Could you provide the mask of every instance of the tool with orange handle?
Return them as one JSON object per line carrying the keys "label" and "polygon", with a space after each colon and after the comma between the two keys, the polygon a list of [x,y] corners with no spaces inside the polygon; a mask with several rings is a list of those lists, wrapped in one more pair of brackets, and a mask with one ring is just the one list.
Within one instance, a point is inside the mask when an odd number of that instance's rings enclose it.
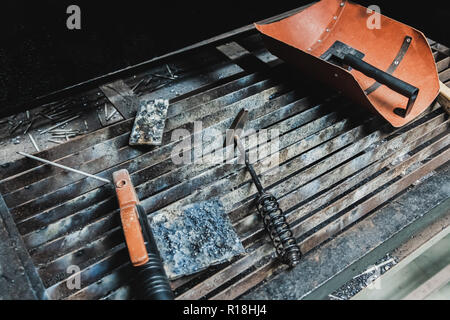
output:
{"label": "tool with orange handle", "polygon": [[120,170],[113,173],[113,178],[119,204],[121,220],[128,250],[131,262],[137,272],[137,275],[133,286],[136,292],[136,299],[169,300],[175,299],[163,266],[162,261],[144,210],[140,204],[130,178],[129,174],[127,170]]}
{"label": "tool with orange handle", "polygon": [[[173,300],[174,296],[162,263],[160,255],[144,210],[140,205],[139,201],[127,170],[120,170],[113,173],[113,178],[120,208],[120,214],[126,241],[131,261],[137,272],[134,288],[138,299],[167,300]],[[18,152],[22,155],[35,160],[95,179],[102,182],[111,183],[110,180],[78,170],[44,159],[27,154],[28,153]]]}

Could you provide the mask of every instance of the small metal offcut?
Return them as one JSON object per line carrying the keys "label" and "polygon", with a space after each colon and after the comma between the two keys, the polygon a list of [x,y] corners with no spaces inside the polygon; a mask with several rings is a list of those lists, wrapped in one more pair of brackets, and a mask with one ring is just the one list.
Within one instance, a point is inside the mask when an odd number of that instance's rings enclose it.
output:
{"label": "small metal offcut", "polygon": [[168,100],[158,99],[156,100],[145,100],[141,101],[135,120],[132,132],[130,136],[129,145],[161,145],[167,112],[169,104]]}
{"label": "small metal offcut", "polygon": [[243,253],[244,249],[239,238],[231,224],[221,201],[217,199],[187,205],[179,210],[162,210],[153,217],[151,225],[160,253],[165,265],[165,270],[170,280],[186,275],[193,274],[203,270],[210,266],[230,261],[235,256]]}

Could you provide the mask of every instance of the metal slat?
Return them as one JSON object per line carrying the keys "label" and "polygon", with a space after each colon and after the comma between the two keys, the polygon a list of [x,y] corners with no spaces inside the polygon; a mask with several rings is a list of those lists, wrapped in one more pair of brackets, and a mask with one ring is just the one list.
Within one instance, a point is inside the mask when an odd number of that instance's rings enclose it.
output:
{"label": "metal slat", "polygon": [[445,152],[434,158],[418,169],[386,188],[378,194],[365,201],[356,208],[342,216],[337,220],[330,224],[325,228],[307,238],[301,246],[302,249],[306,252],[310,250],[324,241],[329,237],[336,233],[365,215],[379,206],[389,199],[405,189],[420,178],[448,161],[450,154],[450,150],[447,149]]}
{"label": "metal slat", "polygon": [[[292,108],[299,110],[298,108],[304,109],[308,104],[305,105],[301,103],[297,104],[295,103],[289,106]],[[51,230],[58,230],[58,228],[54,227],[55,228],[51,228]],[[87,211],[87,214],[92,215],[92,212]],[[67,225],[67,222],[61,224],[61,228],[63,225]],[[146,182],[146,184],[151,183],[152,183],[153,186],[153,182],[151,180],[150,182]],[[140,186],[138,184],[137,186],[137,190],[139,190]],[[178,175],[175,171],[175,177],[179,176]],[[51,234],[55,233],[53,232],[55,231],[50,231]],[[63,230],[62,235],[65,231],[67,230]],[[98,201],[98,197],[94,197],[97,199]],[[189,170],[185,170],[188,172],[189,172]],[[46,231],[42,231],[40,232],[44,232]],[[213,179],[213,178],[214,177],[210,178]],[[26,239],[28,238],[26,237],[25,237]],[[44,239],[46,238],[44,237],[43,237]],[[182,188],[185,189],[187,188]],[[306,116],[305,118],[307,118]],[[112,194],[111,196],[113,196]],[[79,220],[78,218],[77,220]],[[142,194],[141,195],[142,197]]]}
{"label": "metal slat", "polygon": [[[96,269],[90,266],[82,270],[82,275],[81,275],[83,283],[85,282],[90,283],[94,283],[102,280],[98,269],[103,270],[107,273],[115,269],[126,262],[129,259],[127,251],[121,251],[120,254],[114,255],[103,259],[95,265]],[[73,290],[69,289],[65,280],[56,284],[48,288],[47,289],[47,293],[51,299],[62,299],[72,294],[73,294]],[[79,275],[77,274],[71,274],[68,281]]]}
{"label": "metal slat", "polygon": [[[104,142],[80,151],[75,154],[64,158],[56,162],[59,164],[74,168],[78,167],[82,163],[86,163],[104,156],[106,154],[112,150],[120,149],[128,144],[129,133],[127,132]],[[41,166],[34,169],[16,177],[16,178],[5,181],[0,184],[0,193],[6,195],[23,188],[29,185],[45,179],[65,172],[64,170],[50,166]]]}
{"label": "metal slat", "polygon": [[[299,107],[303,107],[302,106],[301,104],[298,104],[298,107],[295,104],[290,107],[294,109],[295,109]],[[98,200],[99,200],[98,196],[99,195],[95,194],[96,197],[94,197]],[[49,216],[49,214],[44,212],[45,216]],[[85,194],[83,197],[85,197],[89,196]],[[138,176],[142,176],[142,171],[141,174]],[[77,204],[79,204],[79,201],[77,201]],[[106,191],[104,194],[107,195]],[[139,182],[139,179],[137,179],[138,181],[136,182]],[[77,200],[81,200],[82,199],[77,199]],[[153,168],[149,168],[150,170]],[[155,171],[153,172],[157,172],[159,171]],[[67,211],[67,207],[66,210],[64,211]],[[154,166],[153,169],[155,169]],[[145,178],[144,180],[146,180]],[[83,199],[84,200],[86,198]]]}
{"label": "metal slat", "polygon": [[[421,152],[418,156],[414,156],[402,163],[401,165],[394,168],[372,180],[369,184],[365,184],[345,197],[322,210],[319,215],[316,214],[300,223],[300,224],[293,227],[294,231],[299,233],[306,234],[323,223],[354,203],[362,199],[363,195],[367,195],[381,187],[388,181],[390,181],[399,175],[413,163],[425,160],[429,156],[440,149],[429,148],[430,152]],[[444,137],[436,146],[436,148],[441,148],[449,143],[448,137]]]}
{"label": "metal slat", "polygon": [[[47,192],[45,186],[50,184],[54,190],[57,187],[63,186],[81,179],[75,179],[80,175],[67,174],[64,172],[64,179],[58,176],[52,176],[48,179],[53,179],[53,181],[47,179],[39,180],[38,182],[29,184],[30,189],[26,190],[20,190],[16,192],[12,192],[5,195],[5,200],[10,207],[12,208],[24,202],[28,199],[37,197]],[[143,151],[130,147],[126,144],[125,149],[130,153],[129,155],[123,150],[117,155],[113,155],[107,150],[101,153],[101,149],[99,154],[106,153],[105,157],[101,158],[95,163],[92,161],[75,168],[90,173],[96,173],[103,168],[108,168],[112,164],[121,163],[142,154]],[[169,119],[167,120],[166,131],[164,136],[166,142],[170,140],[170,131],[176,128],[182,128],[182,126],[195,120],[199,120],[207,114],[208,106],[201,109],[198,113],[194,113],[189,119],[183,113],[180,121]],[[260,93],[255,93],[253,99],[267,99],[267,97],[282,89],[281,87],[274,87],[264,90]],[[97,162],[98,167],[94,166]],[[74,177],[71,179],[67,178],[69,177]],[[240,101],[246,101],[244,99]]]}
{"label": "metal slat", "polygon": [[56,228],[51,228],[54,229],[58,229]]}
{"label": "metal slat", "polygon": [[[78,151],[92,146],[96,144],[101,143],[120,134],[122,134],[130,131],[132,123],[129,121],[127,122],[123,122],[96,131],[90,134],[89,138],[81,137],[75,139],[47,150],[44,150],[33,155],[52,161],[54,161],[74,153]],[[2,181],[8,178],[14,177],[16,175],[24,173],[24,169],[27,170],[38,167],[43,167],[43,165],[27,158],[22,158],[12,162],[2,165],[2,168],[7,170],[0,170],[0,180]]]}
{"label": "metal slat", "polygon": [[[169,109],[169,116],[173,116],[185,111],[186,107],[198,106],[198,101],[205,103],[223,95],[224,95],[224,90],[229,89],[234,90],[241,89],[248,85],[253,84],[255,80],[262,80],[267,77],[269,73],[265,72],[266,73],[255,73],[248,76],[241,74],[242,78],[232,82],[228,85],[210,89],[194,96],[177,102]],[[67,152],[68,149],[60,146],[45,151],[51,152],[49,160],[55,160],[59,157],[67,154],[60,153],[63,151]],[[129,120],[120,123],[120,125],[126,125],[131,126],[133,121]],[[11,167],[13,163],[5,165],[9,173],[15,170]],[[271,72],[275,73],[279,72],[280,67],[275,67]],[[45,158],[48,156],[43,152],[37,155]],[[19,168],[23,172],[22,163],[18,167],[16,164],[15,168]],[[116,128],[116,126],[111,126],[107,128]],[[97,97],[97,92],[94,93],[94,97]],[[77,143],[82,146],[79,140]],[[89,136],[90,141],[93,136]],[[95,138],[93,142],[98,142]],[[27,160],[24,159],[20,161]]]}

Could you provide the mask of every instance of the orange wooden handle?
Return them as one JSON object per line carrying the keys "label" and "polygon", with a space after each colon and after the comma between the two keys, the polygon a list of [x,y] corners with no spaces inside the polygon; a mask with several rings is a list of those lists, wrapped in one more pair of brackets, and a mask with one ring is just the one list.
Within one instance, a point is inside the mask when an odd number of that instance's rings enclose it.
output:
{"label": "orange wooden handle", "polygon": [[149,259],[142,231],[136,206],[140,203],[137,197],[128,172],[127,170],[120,170],[113,173],[113,178],[119,203],[121,219],[126,242],[131,262],[132,262],[133,266],[140,266],[146,263]]}

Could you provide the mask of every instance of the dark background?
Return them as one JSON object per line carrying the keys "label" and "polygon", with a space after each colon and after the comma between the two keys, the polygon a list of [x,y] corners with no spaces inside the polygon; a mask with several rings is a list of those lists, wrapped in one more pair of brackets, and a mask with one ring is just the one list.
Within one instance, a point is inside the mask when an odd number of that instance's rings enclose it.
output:
{"label": "dark background", "polygon": [[[211,37],[306,4],[311,0],[259,1],[252,0],[230,1],[211,0],[207,2],[158,0],[137,1],[133,0],[121,1],[92,1],[39,0],[35,1],[15,0],[2,0],[0,4],[0,113],[12,106],[26,108],[34,98],[101,75],[138,63]],[[372,1],[353,1],[366,6],[374,4],[381,6],[381,13],[410,25],[424,32],[426,36],[449,46],[450,10],[445,5],[446,1],[423,1],[419,2],[371,0]],[[70,31],[66,27],[66,8],[73,3],[81,7],[81,30]]]}

